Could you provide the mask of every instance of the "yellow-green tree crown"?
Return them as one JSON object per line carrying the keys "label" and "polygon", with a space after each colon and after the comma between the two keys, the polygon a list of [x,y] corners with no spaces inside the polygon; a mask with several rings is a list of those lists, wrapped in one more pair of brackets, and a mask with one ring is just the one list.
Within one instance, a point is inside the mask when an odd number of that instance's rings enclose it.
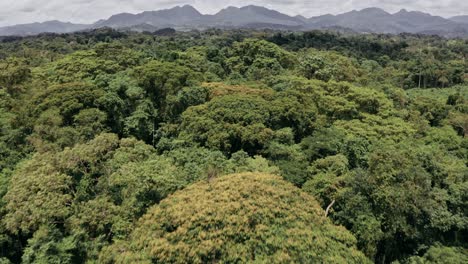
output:
{"label": "yellow-green tree crown", "polygon": [[128,241],[118,242],[103,251],[101,255],[101,261],[123,263],[298,263],[368,263],[366,257],[356,249],[356,238],[342,227],[335,226],[324,216],[324,212],[314,198],[277,176],[258,173],[244,173],[221,177],[213,180],[200,182],[176,193],[148,211],[140,220]]}

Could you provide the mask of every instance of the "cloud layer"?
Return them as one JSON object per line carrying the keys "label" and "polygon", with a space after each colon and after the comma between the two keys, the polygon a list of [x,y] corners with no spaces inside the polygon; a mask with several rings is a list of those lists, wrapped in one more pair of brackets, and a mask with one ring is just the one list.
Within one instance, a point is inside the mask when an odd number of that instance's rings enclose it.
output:
{"label": "cloud layer", "polygon": [[334,14],[371,7],[379,7],[391,12],[396,12],[401,9],[416,10],[447,17],[458,15],[468,15],[468,1],[464,0],[252,0],[248,1],[244,0],[151,0],[0,0],[0,26],[54,20],[68,21],[76,23],[92,23],[100,19],[107,18],[111,15],[124,12],[137,13],[144,11],[168,8],[178,5],[189,4],[195,6],[201,13],[214,13],[228,6],[243,6],[251,4],[265,6],[292,15],[299,14],[308,17],[329,13]]}

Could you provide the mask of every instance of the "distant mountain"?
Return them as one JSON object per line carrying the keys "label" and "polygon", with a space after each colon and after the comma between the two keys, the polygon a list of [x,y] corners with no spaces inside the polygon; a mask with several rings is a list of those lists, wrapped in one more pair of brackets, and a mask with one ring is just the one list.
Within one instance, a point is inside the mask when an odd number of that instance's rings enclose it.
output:
{"label": "distant mountain", "polygon": [[402,32],[417,33],[422,33],[430,31],[436,32],[440,32],[441,36],[445,32],[449,34],[457,31],[460,25],[454,22],[439,16],[433,16],[426,13],[413,11],[409,12],[403,9],[399,12],[393,15],[395,22],[399,24],[402,28]]}
{"label": "distant mountain", "polygon": [[404,33],[417,33],[436,34],[444,36],[468,36],[468,26],[448,19],[420,12],[409,12],[404,9],[394,14],[391,14],[379,8],[369,8],[358,11],[355,10],[350,12],[338,15],[328,15],[309,18],[307,28],[328,28],[333,26],[346,27],[359,32],[380,33],[389,33],[393,34]]}
{"label": "distant mountain", "polygon": [[299,20],[303,22],[303,23],[307,21],[307,18],[301,15],[298,15],[294,17],[294,18]]}
{"label": "distant mountain", "polygon": [[449,19],[452,21],[458,23],[463,23],[468,24],[468,15],[463,15],[465,16],[456,16]]}
{"label": "distant mountain", "polygon": [[214,25],[217,26],[230,26],[241,27],[245,25],[254,24],[262,24],[283,25],[288,27],[293,26],[301,26],[305,23],[301,18],[288,16],[277,11],[258,6],[250,5],[245,7],[240,8],[234,7],[229,7],[220,11],[216,14],[212,16],[205,16],[204,19],[203,24],[210,26]]}
{"label": "distant mountain", "polygon": [[132,14],[124,13],[115,15],[106,20],[97,21],[92,27],[109,27],[114,28],[133,27],[137,25],[149,25],[160,28],[165,27],[201,28],[212,27],[241,27],[258,24],[265,25],[275,25],[275,27],[282,25],[286,27],[296,26],[301,26],[305,23],[302,19],[288,16],[279,12],[262,7],[252,5],[240,8],[234,7],[225,8],[214,15],[203,15],[190,5],[157,11],[144,12],[139,14]]}
{"label": "distant mountain", "polygon": [[353,11],[334,16],[332,15],[326,15],[309,19],[308,27],[313,28],[325,28],[334,26],[350,28],[359,32],[372,32],[393,33],[397,33],[401,32],[401,28],[392,20],[392,15],[379,8],[368,8],[360,11],[353,10]]}
{"label": "distant mountain", "polygon": [[83,30],[89,28],[89,25],[68,23],[57,21],[46,21],[48,22],[39,23],[23,24],[12,26],[4,27],[0,28],[0,36],[21,35],[21,36],[30,35],[34,35],[42,33],[68,33]]}
{"label": "distant mountain", "polygon": [[193,7],[189,5],[186,5],[181,7],[179,6],[169,9],[154,11],[148,11],[138,14],[123,13],[112,16],[106,20],[100,20],[93,25],[94,28],[104,27],[119,28],[145,24],[157,27],[179,26],[182,25],[189,24],[200,19],[204,16]]}
{"label": "distant mountain", "polygon": [[0,36],[17,35],[31,35],[44,32],[65,33],[87,29],[93,29],[105,27],[143,32],[148,31],[152,32],[165,28],[174,28],[179,30],[192,29],[203,29],[215,27],[220,28],[227,28],[282,29],[296,31],[316,29],[327,29],[363,33],[388,33],[392,34],[405,33],[435,34],[450,37],[468,37],[468,16],[460,16],[447,19],[420,12],[402,10],[394,14],[389,13],[379,8],[367,8],[359,11],[355,10],[337,15],[330,14],[309,18],[302,16],[291,16],[263,7],[252,5],[241,7],[228,7],[213,15],[202,14],[192,6],[187,5],[156,11],[148,11],[137,14],[123,13],[114,15],[107,19],[102,19],[91,25],[82,25],[53,21],[0,28]]}

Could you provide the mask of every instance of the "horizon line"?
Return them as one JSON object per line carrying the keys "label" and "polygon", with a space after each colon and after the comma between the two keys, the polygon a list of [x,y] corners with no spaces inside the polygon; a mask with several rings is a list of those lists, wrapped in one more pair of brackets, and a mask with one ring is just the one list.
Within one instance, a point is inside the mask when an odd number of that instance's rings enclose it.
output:
{"label": "horizon line", "polygon": [[145,12],[154,12],[174,9],[176,8],[191,7],[198,11],[201,15],[215,15],[224,10],[228,8],[243,8],[251,6],[255,7],[259,7],[278,12],[285,15],[292,17],[302,16],[308,19],[327,15],[331,15],[335,16],[352,12],[359,12],[368,9],[379,9],[391,15],[394,15],[404,10],[408,12],[418,12],[431,15],[432,16],[441,17],[445,19],[448,19],[460,16],[468,16],[468,15],[447,16],[435,15],[431,13],[415,10],[410,10],[403,8],[396,12],[391,12],[380,7],[372,6],[360,9],[355,9],[341,13],[331,14],[333,13],[327,13],[308,17],[300,14],[292,15],[276,9],[254,4],[240,6],[230,5],[211,13],[203,13],[198,10],[194,5],[188,4],[179,5],[181,4],[170,7],[159,9],[147,10],[133,13],[131,12],[122,12],[114,14],[106,18],[102,18],[90,23],[83,23],[54,19],[39,21],[34,21],[26,23],[15,24],[0,26],[2,28],[24,25],[39,23],[54,22],[69,23],[77,25],[92,25],[100,21],[109,19],[113,16],[121,14],[127,14],[136,15],[141,14]]}

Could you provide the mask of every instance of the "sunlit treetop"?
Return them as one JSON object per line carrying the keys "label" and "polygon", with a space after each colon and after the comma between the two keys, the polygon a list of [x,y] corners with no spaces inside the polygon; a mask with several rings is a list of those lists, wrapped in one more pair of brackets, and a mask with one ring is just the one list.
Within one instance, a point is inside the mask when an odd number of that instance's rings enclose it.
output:
{"label": "sunlit treetop", "polygon": [[275,263],[368,263],[366,257],[356,249],[356,239],[342,227],[334,226],[326,217],[315,199],[277,176],[258,173],[245,173],[226,176],[198,183],[176,193],[148,211],[141,219],[129,240],[118,242],[101,253],[101,261],[109,263],[215,263],[219,262],[234,263],[263,263],[267,261]]}

